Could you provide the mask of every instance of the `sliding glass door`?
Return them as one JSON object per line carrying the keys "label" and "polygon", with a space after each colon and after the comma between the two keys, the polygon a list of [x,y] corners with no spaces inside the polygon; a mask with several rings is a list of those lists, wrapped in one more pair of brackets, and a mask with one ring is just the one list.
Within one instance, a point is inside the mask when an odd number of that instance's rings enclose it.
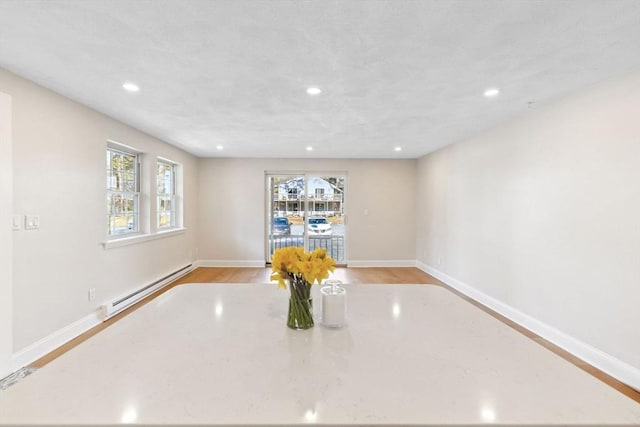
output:
{"label": "sliding glass door", "polygon": [[268,264],[274,251],[280,247],[299,246],[310,252],[318,247],[326,249],[329,254],[339,265],[346,265],[346,225],[345,220],[346,174],[334,173],[321,174],[311,173],[290,174],[286,173],[266,173],[267,198],[266,221],[266,260]]}
{"label": "sliding glass door", "polygon": [[304,196],[304,189],[305,177],[300,175],[267,174],[268,205],[266,222],[267,226],[267,242],[266,261],[270,262],[273,252],[277,249],[284,247],[296,246],[305,247],[305,233],[304,221],[306,206]]}

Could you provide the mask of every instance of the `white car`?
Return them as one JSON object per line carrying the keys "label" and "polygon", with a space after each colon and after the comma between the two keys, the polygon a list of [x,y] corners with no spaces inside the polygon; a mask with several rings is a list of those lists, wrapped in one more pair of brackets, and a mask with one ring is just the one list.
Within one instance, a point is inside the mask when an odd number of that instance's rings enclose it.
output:
{"label": "white car", "polygon": [[322,217],[309,217],[308,222],[308,226],[307,228],[310,236],[317,235],[332,235],[332,230],[331,225],[326,218]]}

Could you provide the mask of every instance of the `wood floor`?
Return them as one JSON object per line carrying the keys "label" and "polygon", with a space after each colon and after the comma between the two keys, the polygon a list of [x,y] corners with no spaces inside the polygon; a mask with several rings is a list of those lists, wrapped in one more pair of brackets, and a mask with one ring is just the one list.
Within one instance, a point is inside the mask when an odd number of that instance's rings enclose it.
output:
{"label": "wood floor", "polygon": [[[416,268],[410,267],[381,267],[379,268],[336,268],[331,277],[349,284],[431,284],[444,285],[440,281]],[[175,282],[171,286],[184,283],[269,283],[270,268],[204,268],[200,267]]]}
{"label": "wood floor", "polygon": [[[337,268],[331,277],[350,284],[420,284],[442,286],[531,339],[593,376],[599,379],[640,404],[640,392],[620,382],[614,378],[581,360],[550,342],[499,314],[469,298],[435,278],[416,268],[410,267],[381,267],[379,268]],[[270,283],[269,277],[271,272],[269,268],[235,268],[231,267],[215,268],[200,267],[172,283],[156,293],[149,296],[138,303],[74,339],[30,365],[31,367],[40,368],[111,325],[165,292],[178,285],[188,283]]]}

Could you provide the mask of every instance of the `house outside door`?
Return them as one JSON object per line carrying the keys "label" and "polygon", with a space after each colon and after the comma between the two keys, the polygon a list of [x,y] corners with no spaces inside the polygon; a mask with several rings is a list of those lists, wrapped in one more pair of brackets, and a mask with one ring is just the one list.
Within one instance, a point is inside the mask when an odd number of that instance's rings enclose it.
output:
{"label": "house outside door", "polygon": [[294,246],[304,247],[308,252],[318,248],[324,248],[337,264],[346,266],[347,260],[346,216],[345,212],[347,180],[347,172],[335,173],[326,173],[308,172],[294,173],[266,172],[267,203],[266,208],[265,262],[269,264],[274,251],[280,248]]}

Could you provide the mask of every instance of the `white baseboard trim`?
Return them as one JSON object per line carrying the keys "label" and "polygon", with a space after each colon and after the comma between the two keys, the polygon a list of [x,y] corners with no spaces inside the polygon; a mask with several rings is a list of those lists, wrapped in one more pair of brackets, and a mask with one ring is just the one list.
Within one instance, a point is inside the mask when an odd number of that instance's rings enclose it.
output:
{"label": "white baseboard trim", "polygon": [[422,270],[483,305],[504,316],[556,345],[636,390],[640,390],[640,368],[634,367],[553,327],[534,318],[444,273],[417,260],[416,267]]}
{"label": "white baseboard trim", "polygon": [[99,310],[96,311],[69,325],[60,329],[13,354],[12,359],[12,373],[30,364],[85,332],[103,322]]}
{"label": "white baseboard trim", "polygon": [[416,267],[416,260],[349,260],[347,263],[348,267],[362,268],[371,267]]}
{"label": "white baseboard trim", "polygon": [[[194,263],[194,267],[265,267],[266,263],[264,260],[199,260]],[[358,260],[354,261],[350,260],[347,263],[348,267],[360,268],[371,267],[416,267],[416,260]]]}
{"label": "white baseboard trim", "polygon": [[195,267],[265,267],[266,263],[264,260],[199,260],[195,262]]}
{"label": "white baseboard trim", "polygon": [[[10,374],[30,364],[94,327],[102,323],[104,319],[103,313],[101,307],[93,312],[71,324],[58,330],[13,354],[11,360],[11,370]],[[145,297],[159,291],[167,285],[192,271],[196,267],[192,266],[160,282],[150,291],[144,294]]]}

